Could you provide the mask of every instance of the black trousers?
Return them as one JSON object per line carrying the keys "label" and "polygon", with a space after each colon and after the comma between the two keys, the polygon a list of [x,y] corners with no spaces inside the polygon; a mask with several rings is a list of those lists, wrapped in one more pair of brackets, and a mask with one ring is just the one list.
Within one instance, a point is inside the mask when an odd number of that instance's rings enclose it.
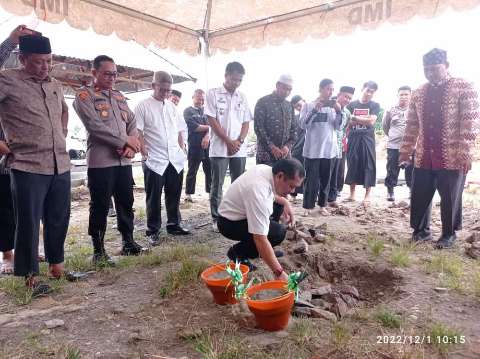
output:
{"label": "black trousers", "polygon": [[44,245],[46,260],[49,264],[58,264],[64,262],[64,244],[69,224],[71,196],[71,182],[70,171],[59,175],[40,175],[11,169],[11,184],[16,226],[15,237],[14,275],[23,276],[35,275],[39,273],[38,254],[40,220],[42,220],[43,226]]}
{"label": "black trousers", "polygon": [[461,229],[462,223],[462,197],[466,176],[463,172],[454,170],[432,170],[415,168],[413,172],[413,178],[411,198],[411,213],[410,222],[415,234],[421,231],[429,232],[430,228],[432,199],[436,190],[438,190],[441,199],[440,204],[441,209],[442,235],[452,235],[457,230]]}
{"label": "black trousers", "polygon": [[10,251],[14,249],[15,225],[14,209],[12,197],[11,186],[10,174],[1,174],[0,177],[0,252]]}
{"label": "black trousers", "polygon": [[411,189],[412,187],[413,175],[415,156],[415,150],[411,158],[411,164],[406,167],[405,170],[405,178],[407,186]]}
{"label": "black trousers", "polygon": [[212,178],[211,167],[210,162],[210,158],[206,157],[207,158],[188,158],[188,170],[186,178],[186,191],[185,189],[186,194],[195,194],[196,181],[197,173],[201,162],[203,170],[205,176],[205,192],[210,193]]}
{"label": "black trousers", "polygon": [[332,159],[313,159],[305,158],[305,163],[306,177],[304,186],[303,205],[304,209],[313,209],[315,206],[315,202],[318,196],[318,205],[322,207],[326,206],[329,193],[330,183],[332,168]]}
{"label": "black trousers", "polygon": [[133,222],[134,217],[133,210],[134,197],[133,194],[133,185],[132,166],[116,166],[104,168],[89,168],[87,173],[88,175],[88,185],[91,196],[88,234],[91,236],[97,236],[106,231],[107,219],[111,198],[113,195],[117,216],[117,227],[122,235],[127,235],[132,234],[134,229]]}
{"label": "black trousers", "polygon": [[167,226],[180,224],[181,218],[179,207],[183,182],[183,170],[178,174],[176,169],[169,163],[162,176],[148,168],[143,162],[143,167],[145,183],[146,199],[147,225],[147,235],[158,233],[161,227],[161,198],[163,189],[165,189],[165,203],[167,214]]}
{"label": "black trousers", "polygon": [[340,161],[339,166],[337,177],[337,194],[343,191],[343,189],[345,178],[345,170],[346,156],[346,152],[342,152],[342,157]]}
{"label": "black trousers", "polygon": [[[248,230],[248,224],[247,220],[233,221],[219,215],[217,223],[218,227],[220,233],[227,238],[239,242],[233,246],[235,252],[241,259],[252,258],[257,258],[259,254],[254,241],[253,236]],[[283,206],[282,206],[274,202],[274,210],[270,220],[269,232],[268,233],[267,238],[273,248],[274,247],[280,244],[285,238],[287,227],[279,222],[280,217],[283,212]]]}
{"label": "black trousers", "polygon": [[392,189],[397,186],[398,179],[400,170],[399,163],[399,149],[391,149],[387,148],[387,162],[386,167],[387,171],[387,175],[385,179],[385,186],[390,189]]}
{"label": "black trousers", "polygon": [[328,202],[336,202],[339,191],[338,189],[339,185],[339,176],[338,176],[341,163],[342,159],[340,158],[333,158],[331,163],[332,167],[330,183],[328,198]]}

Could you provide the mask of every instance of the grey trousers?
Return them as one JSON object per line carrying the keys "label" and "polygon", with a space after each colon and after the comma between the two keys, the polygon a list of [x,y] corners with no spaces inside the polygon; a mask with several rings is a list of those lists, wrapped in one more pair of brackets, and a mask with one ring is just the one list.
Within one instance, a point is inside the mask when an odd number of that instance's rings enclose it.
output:
{"label": "grey trousers", "polygon": [[235,181],[245,170],[246,158],[244,157],[227,158],[221,157],[212,157],[210,158],[212,174],[212,183],[210,193],[210,202],[211,214],[214,221],[217,221],[218,217],[219,217],[218,210],[223,194],[223,186],[227,169],[228,167],[230,171],[231,182]]}
{"label": "grey trousers", "polygon": [[441,199],[440,204],[441,209],[442,235],[446,236],[454,234],[456,230],[461,229],[462,223],[462,195],[466,177],[461,171],[451,170],[431,170],[418,168],[414,168],[411,198],[411,213],[410,222],[415,234],[422,231],[430,232],[431,208],[432,200],[436,190],[438,190]]}

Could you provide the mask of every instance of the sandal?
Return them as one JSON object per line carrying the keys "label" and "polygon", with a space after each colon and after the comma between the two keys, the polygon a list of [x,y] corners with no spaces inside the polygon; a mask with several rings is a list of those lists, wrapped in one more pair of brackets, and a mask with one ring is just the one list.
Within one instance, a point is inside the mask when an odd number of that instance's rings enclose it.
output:
{"label": "sandal", "polygon": [[14,264],[9,261],[7,262],[2,262],[1,266],[0,267],[0,274],[3,275],[13,275],[14,271],[13,265]]}

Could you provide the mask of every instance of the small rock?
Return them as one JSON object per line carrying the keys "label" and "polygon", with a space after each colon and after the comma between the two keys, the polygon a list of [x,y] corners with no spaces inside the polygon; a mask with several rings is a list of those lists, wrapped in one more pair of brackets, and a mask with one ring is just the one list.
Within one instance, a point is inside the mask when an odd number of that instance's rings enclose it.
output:
{"label": "small rock", "polygon": [[315,288],[311,290],[312,298],[317,298],[323,296],[332,292],[332,289],[330,284],[328,284],[318,288]]}
{"label": "small rock", "polygon": [[283,330],[281,331],[275,332],[275,336],[279,338],[286,338],[290,335],[289,334],[287,331]]}
{"label": "small rock", "polygon": [[186,328],[182,330],[179,330],[177,334],[179,338],[187,340],[190,339],[194,339],[200,337],[202,334],[202,330],[199,328],[194,329],[190,328]]}
{"label": "small rock", "polygon": [[314,308],[315,306],[311,303],[307,301],[305,301],[299,298],[299,299],[295,301],[294,305],[298,307],[305,307]]}
{"label": "small rock", "polygon": [[405,201],[400,201],[397,205],[398,208],[407,208],[409,207],[409,203]]}
{"label": "small rock", "polygon": [[308,244],[305,240],[301,240],[297,246],[293,249],[293,252],[296,254],[300,254],[308,252]]}
{"label": "small rock", "polygon": [[291,230],[287,230],[286,234],[285,239],[289,241],[294,241],[296,239],[296,235],[295,231]]}
{"label": "small rock", "polygon": [[323,224],[315,226],[315,230],[320,233],[325,234],[327,233],[328,227],[327,223],[323,223]]}
{"label": "small rock", "polygon": [[354,287],[349,285],[340,285],[335,287],[335,290],[343,294],[346,294],[352,296],[357,299],[359,299],[360,298],[358,290]]}
{"label": "small rock", "polygon": [[43,329],[39,332],[43,335],[49,335],[51,334],[51,330],[47,329]]}
{"label": "small rock", "polygon": [[441,287],[435,287],[434,290],[438,293],[445,293],[449,290],[447,288]]}
{"label": "small rock", "polygon": [[298,316],[309,317],[311,314],[311,309],[313,308],[304,307],[300,307],[294,306],[293,313],[294,315]]}
{"label": "small rock", "polygon": [[335,322],[337,321],[337,316],[333,313],[329,311],[318,308],[312,308],[310,312],[312,317],[317,318],[321,318]]}
{"label": "small rock", "polygon": [[468,243],[473,244],[475,242],[480,242],[480,233],[475,232],[468,236],[465,240]]}
{"label": "small rock", "polygon": [[311,302],[312,298],[312,294],[311,291],[307,290],[300,290],[299,293],[299,298],[302,300],[309,302]]}
{"label": "small rock", "polygon": [[318,243],[325,243],[326,241],[326,235],[324,234],[317,234],[314,238],[313,236],[313,240]]}
{"label": "small rock", "polygon": [[64,321],[60,319],[53,319],[45,322],[46,327],[49,329],[51,329],[59,327],[64,326]]}
{"label": "small rock", "polygon": [[319,308],[327,310],[330,310],[331,308],[331,304],[324,300],[319,298],[315,298],[317,299],[312,299],[311,303],[316,307]]}
{"label": "small rock", "polygon": [[349,309],[348,305],[340,298],[338,298],[337,301],[335,308],[335,311],[337,315],[337,317],[342,318],[348,313]]}
{"label": "small rock", "polygon": [[412,321],[417,321],[418,319],[418,317],[412,314],[413,315],[409,315],[408,318]]}

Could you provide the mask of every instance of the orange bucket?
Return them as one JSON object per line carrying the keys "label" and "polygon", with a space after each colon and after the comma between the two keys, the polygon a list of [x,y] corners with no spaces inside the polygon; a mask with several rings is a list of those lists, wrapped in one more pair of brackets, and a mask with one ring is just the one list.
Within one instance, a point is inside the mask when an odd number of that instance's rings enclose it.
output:
{"label": "orange bucket", "polygon": [[[212,294],[215,302],[220,305],[232,304],[236,304],[238,302],[234,296],[234,288],[231,282],[231,277],[220,279],[214,279],[210,277],[215,274],[226,270],[226,264],[216,264],[206,269],[201,273],[201,277]],[[246,283],[247,277],[249,270],[248,266],[241,264],[240,269],[243,275],[243,283]],[[230,263],[230,268],[233,269],[235,268],[235,263]]]}
{"label": "orange bucket", "polygon": [[[247,299],[247,304],[250,310],[255,316],[258,327],[267,331],[277,331],[285,329],[287,327],[290,317],[290,313],[294,303],[294,292],[289,292],[273,299],[257,300]],[[274,281],[270,281],[250,287],[247,292],[249,298],[253,297],[255,293],[263,290],[272,289],[283,289],[287,286],[287,282],[278,280]]]}

